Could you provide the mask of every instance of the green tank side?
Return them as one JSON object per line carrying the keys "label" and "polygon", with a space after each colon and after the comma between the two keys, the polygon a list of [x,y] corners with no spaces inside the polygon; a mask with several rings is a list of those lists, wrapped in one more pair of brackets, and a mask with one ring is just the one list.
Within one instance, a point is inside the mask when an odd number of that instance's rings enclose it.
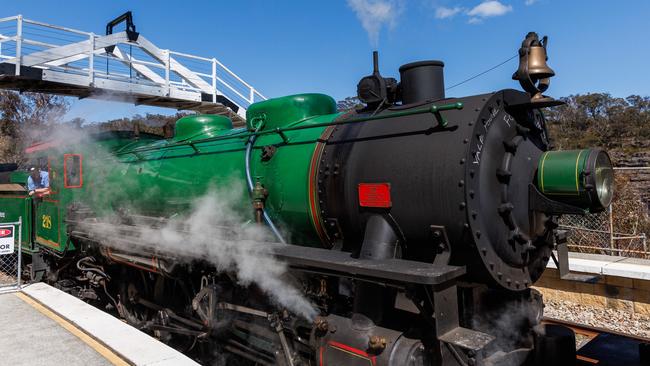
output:
{"label": "green tank side", "polygon": [[[17,222],[22,218],[21,235],[21,247],[25,251],[31,251],[32,249],[31,243],[32,211],[32,201],[31,197],[27,196],[27,192],[3,191],[0,188],[0,223]],[[16,234],[16,242],[18,241],[18,235]]]}
{"label": "green tank side", "polygon": [[[89,168],[93,187],[86,197],[98,211],[108,215],[118,209],[145,215],[169,217],[187,212],[193,202],[212,189],[219,191],[225,189],[237,196],[237,207],[246,218],[254,219],[254,212],[246,185],[245,159],[246,143],[252,133],[248,129],[228,129],[230,120],[219,116],[189,116],[177,121],[175,138],[155,142],[136,148],[125,146],[114,156],[95,160]],[[321,136],[325,127],[321,126],[279,133],[276,129],[331,122],[338,116],[334,99],[320,94],[303,94],[269,100],[252,105],[248,111],[248,125],[258,130],[259,136],[255,141],[251,156],[251,173],[253,180],[262,183],[269,193],[266,202],[267,212],[279,226],[291,227],[290,241],[310,245],[317,245],[319,240],[311,218],[309,182],[310,165],[317,141]]]}
{"label": "green tank side", "polygon": [[10,183],[20,184],[26,186],[29,174],[27,171],[15,171],[10,174],[9,179]]}

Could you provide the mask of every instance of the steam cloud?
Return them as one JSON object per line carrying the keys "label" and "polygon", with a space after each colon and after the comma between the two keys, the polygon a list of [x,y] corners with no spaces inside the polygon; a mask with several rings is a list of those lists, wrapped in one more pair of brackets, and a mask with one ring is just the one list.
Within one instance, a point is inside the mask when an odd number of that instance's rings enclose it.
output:
{"label": "steam cloud", "polygon": [[[219,190],[213,189],[204,196],[196,200],[190,215],[180,220],[174,220],[161,229],[143,228],[138,241],[141,245],[167,252],[193,258],[201,258],[214,264],[219,270],[236,272],[239,283],[245,286],[254,283],[263,290],[276,302],[307,319],[311,319],[316,315],[316,311],[300,292],[285,279],[286,265],[273,258],[265,248],[263,243],[273,241],[268,231],[259,225],[247,223],[234,208],[241,203],[239,199],[244,191],[243,184],[233,183]],[[185,227],[184,231],[179,231],[178,227]],[[226,222],[228,226],[221,226]],[[235,227],[236,233],[232,232]]]}
{"label": "steam cloud", "polygon": [[[317,315],[316,310],[291,282],[287,272],[287,266],[272,256],[263,243],[276,241],[265,227],[250,222],[242,213],[242,202],[246,203],[247,192],[243,181],[232,179],[226,182],[219,181],[219,188],[213,188],[193,201],[187,214],[169,220],[163,227],[155,228],[144,225],[136,225],[137,230],[131,239],[138,247],[121,247],[110,240],[114,238],[114,230],[109,227],[105,229],[90,228],[92,239],[111,244],[117,249],[127,250],[132,253],[142,251],[168,253],[187,262],[199,259],[204,260],[214,265],[218,271],[230,271],[236,273],[240,286],[255,284],[275,302],[296,314],[310,320]],[[94,159],[83,163],[93,167],[88,174],[95,173],[93,177],[85,178],[99,180],[93,183],[93,198],[103,203],[119,200],[120,207],[138,214],[137,206],[126,201],[135,190],[140,194],[139,199],[147,201],[164,199],[156,186],[142,188],[137,180],[104,180],[106,172],[124,172],[124,165],[109,157],[111,152],[94,148],[93,153]],[[74,151],[69,147],[92,141],[87,131],[61,126],[50,134],[51,139],[67,145],[61,147],[61,154]],[[243,210],[253,210],[248,204]]]}
{"label": "steam cloud", "polygon": [[366,32],[373,47],[377,47],[378,43],[380,30],[385,26],[392,27],[395,25],[397,18],[401,12],[402,8],[402,3],[398,0],[347,0],[348,6],[353,9]]}

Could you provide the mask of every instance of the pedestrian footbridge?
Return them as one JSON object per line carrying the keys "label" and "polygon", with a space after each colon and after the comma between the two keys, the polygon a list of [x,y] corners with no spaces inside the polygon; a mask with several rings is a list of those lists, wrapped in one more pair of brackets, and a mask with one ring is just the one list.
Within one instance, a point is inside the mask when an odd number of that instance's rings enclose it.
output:
{"label": "pedestrian footbridge", "polygon": [[[108,23],[106,33],[102,35],[26,19],[19,15],[0,19],[0,88],[86,98],[104,99],[131,102],[136,104],[196,111],[202,113],[225,115],[232,118],[235,125],[241,125],[245,118],[245,112],[249,105],[266,98],[217,59],[202,57],[160,48],[136,31],[130,11]],[[122,23],[127,24],[124,31],[114,31]]]}

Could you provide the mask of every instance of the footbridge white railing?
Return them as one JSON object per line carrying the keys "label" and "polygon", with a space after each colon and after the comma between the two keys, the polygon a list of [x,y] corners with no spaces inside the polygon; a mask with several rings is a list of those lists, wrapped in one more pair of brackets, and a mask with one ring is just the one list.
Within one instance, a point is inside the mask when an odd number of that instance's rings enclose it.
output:
{"label": "footbridge white railing", "polygon": [[106,35],[101,35],[30,20],[18,15],[0,19],[0,88],[6,88],[93,98],[131,101],[135,103],[244,117],[249,104],[267,99],[252,86],[215,58],[207,58],[159,48],[139,33],[124,31]]}

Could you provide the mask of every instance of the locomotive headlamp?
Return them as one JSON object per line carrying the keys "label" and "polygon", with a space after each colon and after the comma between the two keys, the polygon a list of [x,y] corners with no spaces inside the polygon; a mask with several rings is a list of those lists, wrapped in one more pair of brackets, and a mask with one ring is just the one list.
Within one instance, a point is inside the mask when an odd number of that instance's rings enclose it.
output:
{"label": "locomotive headlamp", "polygon": [[537,174],[537,185],[540,191],[549,198],[594,212],[602,211],[610,205],[613,195],[614,178],[612,164],[608,154],[602,149],[585,149],[583,150],[551,151],[546,152],[540,157]]}

